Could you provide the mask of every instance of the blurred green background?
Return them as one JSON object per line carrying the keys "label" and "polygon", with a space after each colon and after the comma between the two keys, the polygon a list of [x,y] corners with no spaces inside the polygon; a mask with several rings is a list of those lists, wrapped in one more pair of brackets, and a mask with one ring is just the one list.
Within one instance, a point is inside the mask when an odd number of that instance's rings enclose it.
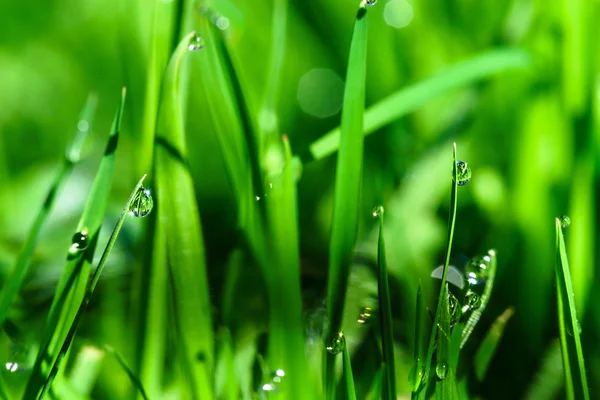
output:
{"label": "blurred green background", "polygon": [[[443,262],[450,183],[451,142],[458,142],[459,158],[469,163],[473,172],[472,183],[459,189],[458,217],[454,246],[455,264],[495,247],[499,258],[498,276],[492,299],[472,340],[478,342],[493,320],[511,305],[516,309],[486,379],[478,390],[484,398],[522,398],[531,390],[545,355],[558,336],[553,282],[555,257],[554,218],[567,213],[573,221],[566,234],[592,395],[600,390],[600,313],[596,253],[598,217],[596,211],[600,90],[600,58],[597,43],[600,2],[591,0],[515,1],[436,0],[380,0],[369,12],[366,107],[457,62],[498,47],[521,47],[531,54],[530,68],[504,72],[442,96],[366,138],[357,264],[354,270],[346,312],[353,315],[373,298],[375,279],[360,266],[376,260],[376,235],[370,211],[377,203],[385,206],[396,337],[399,348],[399,389],[408,394],[406,375],[410,364],[415,291],[420,279],[426,287],[433,287],[429,272]],[[67,249],[93,179],[122,87],[127,86],[128,95],[106,228],[113,225],[128,194],[140,172],[142,115],[149,55],[152,9],[147,1],[88,0],[27,3],[5,0],[0,1],[0,274],[7,275],[60,164],[64,149],[76,131],[78,115],[90,92],[97,93],[99,101],[86,161],[77,167],[45,227],[13,319],[20,328],[22,353],[38,340]],[[286,52],[277,110],[281,130],[289,136],[294,153],[302,154],[314,140],[339,124],[346,64],[357,2],[346,0],[300,1],[290,1]],[[218,322],[226,264],[235,245],[236,209],[207,106],[211,99],[195,89],[204,76],[196,61],[204,52],[191,53],[187,138],[207,249],[212,304]],[[134,292],[132,281],[133,268],[142,268],[140,243],[148,221],[128,222],[114,250],[79,336],[83,342],[109,343],[126,353]],[[328,245],[334,185],[335,155],[322,160],[305,163],[299,184],[302,272],[305,316],[316,315],[325,296]],[[215,2],[227,20],[251,108],[257,110],[264,95],[271,39],[272,1],[236,0]],[[258,269],[248,268],[237,297],[238,331],[261,331],[265,321],[266,301]],[[113,377],[107,360],[97,388],[100,398],[117,397],[130,385],[125,377]],[[358,370],[368,374],[369,362],[358,340],[351,342]],[[3,338],[3,354],[12,357],[11,342]],[[562,396],[556,389],[549,398]]]}

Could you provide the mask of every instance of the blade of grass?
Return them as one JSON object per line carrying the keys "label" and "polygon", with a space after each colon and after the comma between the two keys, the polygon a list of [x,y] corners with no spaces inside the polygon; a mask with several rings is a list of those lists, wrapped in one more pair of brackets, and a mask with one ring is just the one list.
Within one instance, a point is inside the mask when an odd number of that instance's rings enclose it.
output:
{"label": "blade of grass", "polygon": [[[182,107],[179,94],[179,67],[191,41],[197,36],[192,32],[181,41],[172,57],[166,72],[162,91],[155,145],[155,165],[158,217],[164,221],[168,258],[173,291],[178,330],[177,337],[183,371],[191,392],[197,398],[205,399],[212,398],[213,337],[203,239],[192,178],[187,165],[184,125],[182,117]],[[198,362],[199,357],[204,361]]]}
{"label": "blade of grass", "polygon": [[380,320],[382,340],[382,347],[383,361],[385,369],[382,399],[397,399],[395,379],[394,344],[392,325],[391,301],[389,288],[383,229],[383,224],[384,214],[382,208],[379,217],[378,265],[378,296],[380,315]]}
{"label": "blade of grass", "polygon": [[11,306],[17,295],[29,268],[29,263],[33,254],[39,235],[55,201],[75,166],[82,159],[83,146],[90,130],[97,103],[97,98],[96,94],[90,94],[80,114],[74,139],[66,151],[63,160],[62,165],[30,230],[24,245],[16,260],[10,274],[7,278],[0,294],[0,327],[4,324]]}
{"label": "blade of grass", "polygon": [[385,371],[385,365],[382,365],[375,376],[372,384],[370,388],[367,396],[367,400],[374,400],[382,398],[382,392],[383,382]]}
{"label": "blade of grass", "polygon": [[474,361],[475,375],[480,382],[484,379],[490,364],[495,354],[503,334],[506,325],[514,313],[514,309],[511,307],[505,310],[494,322],[478,349],[475,355]]}
{"label": "blade of grass", "polygon": [[[450,209],[446,255],[441,282],[445,283],[446,281],[450,258],[455,224],[456,220],[458,179],[457,178],[457,157],[456,142],[453,146],[452,188],[451,192]],[[431,368],[436,334],[438,327],[442,305],[444,298],[445,287],[442,283],[440,290],[436,311],[431,331],[425,365],[424,385],[417,391],[419,399],[426,399],[430,381],[432,377]]]}
{"label": "blade of grass", "polygon": [[88,200],[76,230],[76,236],[86,231],[88,247],[81,251],[77,246],[72,246],[67,257],[67,261],[53,300],[38,355],[24,393],[24,399],[33,399],[37,397],[43,384],[47,381],[50,370],[58,356],[61,345],[84,297],[99,233],[104,215],[113,178],[115,159],[115,152],[117,147],[120,127],[125,101],[126,91],[124,87],[121,94],[120,104],[114,119],[106,148],[89,195]]}
{"label": "blade of grass", "polygon": [[442,280],[442,294],[443,298],[441,310],[439,318],[439,326],[437,330],[436,374],[439,379],[436,382],[436,398],[441,400],[452,399],[458,399],[458,394],[456,385],[455,372],[451,363],[451,348],[450,343],[451,339],[449,295],[448,284]]}
{"label": "blade of grass", "polygon": [[229,400],[236,400],[240,398],[240,390],[236,376],[235,370],[233,345],[230,332],[227,328],[223,328],[220,332],[218,341],[219,347],[216,360],[215,385],[215,394],[218,399]]}
{"label": "blade of grass", "polygon": [[564,373],[562,364],[560,342],[557,340],[551,342],[542,359],[540,368],[533,379],[524,397],[525,400],[552,399],[558,398],[558,394],[562,391],[564,380]]}
{"label": "blade of grass", "polygon": [[495,250],[488,250],[488,255],[490,258],[489,268],[487,282],[486,281],[484,292],[481,297],[481,303],[479,308],[473,312],[467,321],[465,327],[462,332],[461,349],[463,348],[481,317],[490,298],[494,283],[497,265],[497,258]]}
{"label": "blade of grass", "polygon": [[[371,106],[365,111],[364,126],[363,131],[365,136],[373,133],[384,126],[417,109],[431,100],[454,89],[458,88],[507,70],[527,68],[530,64],[530,57],[525,51],[518,49],[498,49],[486,52],[452,66],[429,78],[400,90]],[[311,144],[309,148],[310,157],[315,160],[323,159],[337,151],[340,146],[340,128],[335,128]]]}
{"label": "blade of grass", "polygon": [[[76,311],[75,315],[67,328],[67,332],[64,338],[58,345],[59,350],[57,355],[52,364],[45,381],[38,395],[34,398],[42,399],[50,387],[54,378],[59,371],[65,355],[69,350],[76,333],[77,328],[100,278],[102,272],[109,256],[125,221],[142,189],[142,184],[147,175],[144,175],[139,181],[130,195],[113,230],[102,255],[85,290],[84,296]],[[24,399],[32,399],[29,397],[24,397]]]}
{"label": "blade of grass", "polygon": [[125,372],[133,385],[138,391],[141,396],[144,400],[149,399],[140,380],[129,366],[128,364],[121,354],[110,346],[106,345],[103,347],[106,351],[114,356],[121,367]]}
{"label": "blade of grass", "polygon": [[421,358],[423,349],[422,320],[422,286],[420,281],[419,284],[416,299],[415,324],[414,351],[413,364],[409,372],[409,384],[411,391],[411,398],[415,398],[417,392],[423,382],[424,372],[424,366]]}
{"label": "blade of grass", "polygon": [[[268,287],[270,315],[269,326],[269,347],[268,358],[271,368],[282,368],[286,374],[286,385],[282,389],[284,398],[289,392],[299,399],[311,399],[315,397],[305,352],[302,318],[302,302],[300,284],[300,260],[296,187],[292,171],[291,152],[288,140],[284,135],[281,145],[280,158],[284,160],[283,170],[278,169],[267,171],[267,178],[269,182],[268,197],[265,205],[267,213],[271,247],[270,272],[266,278]],[[286,301],[282,302],[283,297]]]}
{"label": "blade of grass", "polygon": [[[356,18],[349,56],[342,112],[340,150],[337,162],[334,205],[330,244],[327,299],[328,315],[330,321],[328,338],[340,333],[349,272],[356,238],[360,192],[362,177],[363,143],[363,117],[365,97],[367,42],[367,10],[361,2]],[[327,399],[335,399],[335,356],[326,353],[325,358],[325,380]]]}
{"label": "blade of grass", "polygon": [[[104,356],[104,352],[94,346],[86,345],[81,347],[81,349],[77,354],[70,375],[69,373],[68,381],[78,394],[86,396],[90,396],[95,385],[102,366]],[[59,382],[58,377],[54,382],[55,387]]]}
{"label": "blade of grass", "polygon": [[349,400],[356,400],[356,396],[355,387],[350,357],[346,342],[345,340],[343,343],[343,369],[342,378],[344,382],[346,399]]}
{"label": "blade of grass", "polygon": [[557,254],[556,279],[558,311],[560,339],[565,379],[566,390],[568,399],[589,399],[588,387],[579,330],[579,325],[577,317],[573,290],[566,251],[560,219],[555,218],[556,232],[556,250]]}

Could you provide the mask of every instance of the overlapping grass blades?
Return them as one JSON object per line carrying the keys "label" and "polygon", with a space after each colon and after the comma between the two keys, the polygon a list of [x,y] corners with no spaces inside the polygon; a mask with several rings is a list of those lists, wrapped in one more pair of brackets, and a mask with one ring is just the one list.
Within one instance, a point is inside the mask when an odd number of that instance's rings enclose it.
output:
{"label": "overlapping grass blades", "polygon": [[383,223],[384,215],[383,208],[378,216],[379,220],[378,261],[378,296],[382,342],[382,352],[385,371],[383,389],[383,399],[397,399],[396,388],[395,364],[394,349],[394,343],[392,325],[393,324],[392,317],[390,292],[388,282],[387,264],[386,260],[384,234],[383,233]]}
{"label": "overlapping grass blades", "polygon": [[75,311],[74,317],[66,328],[66,334],[57,345],[59,349],[58,353],[52,364],[41,391],[36,398],[42,399],[50,387],[54,378],[59,371],[64,358],[70,348],[80,321],[85,311],[102,273],[107,260],[116,242],[117,238],[137,196],[142,188],[142,184],[146,176],[145,174],[139,181],[130,195],[113,230],[96,268],[88,284],[86,285],[83,299]]}
{"label": "overlapping grass blades", "polygon": [[556,217],[555,221],[556,229],[556,251],[557,255],[556,274],[556,281],[559,325],[560,340],[565,379],[566,393],[568,399],[590,399],[580,337],[580,329],[575,306],[574,296],[563,233],[560,220]]}
{"label": "overlapping grass blades", "polygon": [[356,394],[354,381],[351,363],[350,356],[347,346],[346,342],[344,340],[343,349],[343,366],[342,379],[344,383],[345,393],[345,399],[350,400],[356,400]]}
{"label": "overlapping grass blades", "polygon": [[[454,89],[470,84],[479,80],[507,70],[524,68],[530,65],[530,57],[525,51],[518,49],[499,49],[486,52],[461,62],[448,68],[436,75],[400,90],[371,106],[365,112],[363,133],[368,136],[384,126],[417,109],[429,101]],[[318,160],[326,157],[338,150],[341,143],[340,135],[342,127],[330,131],[310,145],[309,152],[313,159]]]}
{"label": "overlapping grass blades", "polygon": [[[61,167],[29,232],[27,238],[23,247],[16,259],[10,275],[7,279],[0,294],[0,325],[4,324],[11,306],[16,297],[19,290],[28,271],[29,263],[42,228],[50,212],[55,201],[73,169],[82,157],[83,147],[90,131],[97,103],[97,96],[94,94],[90,94],[84,107],[80,114],[77,126],[77,131],[70,146],[66,150]],[[81,123],[88,124],[80,126]]]}
{"label": "overlapping grass blades", "polygon": [[457,167],[457,156],[456,143],[453,144],[452,173],[452,183],[448,232],[446,255],[444,264],[444,268],[441,281],[441,286],[435,315],[432,327],[425,364],[424,383],[417,392],[419,399],[426,399],[430,381],[433,377],[432,370],[432,364],[435,341],[443,305],[444,300],[447,296],[446,281],[451,252],[456,217],[457,203],[458,174]]}
{"label": "overlapping grass blades", "polygon": [[[329,259],[327,302],[329,321],[329,337],[337,334],[341,331],[342,317],[350,266],[356,238],[360,192],[362,177],[363,143],[363,119],[365,96],[367,41],[367,9],[361,4],[357,14],[351,43],[342,112],[340,149],[337,162],[334,205],[331,233]],[[333,399],[335,394],[334,363],[335,359],[332,355],[326,354],[325,382],[328,399]]]}
{"label": "overlapping grass blades", "polygon": [[50,371],[59,355],[61,346],[67,336],[69,328],[75,318],[80,305],[84,297],[90,274],[91,265],[113,178],[115,159],[115,152],[117,147],[120,127],[125,101],[126,90],[123,88],[119,107],[114,119],[106,148],[89,195],[88,200],[76,231],[76,236],[85,230],[88,244],[86,249],[71,248],[68,253],[66,265],[53,300],[41,345],[31,375],[24,393],[24,399],[32,399],[37,398],[43,385],[47,382]]}
{"label": "overlapping grass blades", "polygon": [[212,398],[212,374],[214,347],[213,331],[207,281],[204,246],[199,216],[192,178],[188,168],[182,109],[179,93],[179,70],[183,58],[186,54],[191,40],[197,35],[193,32],[184,37],[171,57],[163,83],[155,143],[155,168],[157,203],[157,218],[164,223],[164,238],[168,258],[177,326],[177,342],[181,364],[186,382],[194,398]]}
{"label": "overlapping grass blades", "polygon": [[479,381],[483,381],[484,378],[502,337],[506,325],[514,313],[514,308],[508,308],[495,320],[479,347],[475,355],[474,364],[475,375]]}

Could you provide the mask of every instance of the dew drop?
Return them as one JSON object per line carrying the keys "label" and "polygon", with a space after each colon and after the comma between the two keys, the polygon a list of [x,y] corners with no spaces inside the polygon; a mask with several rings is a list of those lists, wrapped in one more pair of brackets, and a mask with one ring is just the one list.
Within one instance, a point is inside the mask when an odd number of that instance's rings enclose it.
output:
{"label": "dew drop", "polygon": [[190,42],[187,48],[191,51],[199,51],[203,49],[204,47],[204,40],[201,35],[197,34],[190,40]]}
{"label": "dew drop", "polygon": [[462,308],[462,312],[463,314],[470,311],[474,311],[478,309],[481,305],[481,297],[476,293],[470,290],[468,290],[465,296],[464,303],[465,303],[463,307]]}
{"label": "dew drop", "polygon": [[409,386],[412,392],[417,392],[420,387],[424,379],[425,371],[422,361],[418,359],[416,364],[412,366],[409,372],[408,378]]}
{"label": "dew drop", "polygon": [[84,229],[79,232],[75,233],[72,238],[72,243],[68,253],[71,255],[75,255],[87,249],[89,240],[88,233],[87,229]]}
{"label": "dew drop", "polygon": [[468,283],[471,287],[485,284],[486,281],[489,274],[489,270],[491,259],[490,255],[485,255],[487,256],[473,258],[469,263],[466,268],[466,275]]}
{"label": "dew drop", "polygon": [[381,205],[377,205],[379,206],[374,207],[372,211],[372,216],[375,218],[380,218],[384,213],[384,207]]}
{"label": "dew drop", "polygon": [[19,374],[30,372],[35,357],[32,351],[32,347],[28,346],[21,342],[11,342],[8,352],[8,356],[4,364],[3,373],[12,376]]}
{"label": "dew drop", "polygon": [[458,323],[462,314],[461,311],[461,307],[460,303],[456,297],[450,292],[449,293],[449,305],[450,321],[450,325],[451,327]]}
{"label": "dew drop", "polygon": [[463,186],[469,183],[471,176],[472,175],[471,170],[467,163],[462,161],[456,161],[457,167],[457,182],[458,186]]}
{"label": "dew drop", "polygon": [[358,318],[358,323],[363,324],[370,324],[373,312],[373,311],[371,307],[364,307],[361,311]]}
{"label": "dew drop", "polygon": [[559,220],[562,228],[567,228],[570,224],[570,217],[566,216],[568,215],[564,215],[560,217]]}
{"label": "dew drop", "polygon": [[329,353],[332,354],[338,354],[342,352],[344,348],[345,340],[345,336],[344,338],[343,332],[339,332],[330,340],[326,348]]}
{"label": "dew drop", "polygon": [[141,187],[136,194],[130,206],[129,211],[130,215],[137,217],[144,217],[148,215],[152,210],[154,205],[154,201],[151,194],[151,190]]}
{"label": "dew drop", "polygon": [[436,374],[440,380],[446,379],[448,370],[448,366],[445,360],[441,360],[437,362],[436,367]]}
{"label": "dew drop", "polygon": [[368,6],[372,6],[376,4],[377,2],[377,0],[364,0],[364,3]]}
{"label": "dew drop", "polygon": [[271,392],[275,391],[276,387],[273,383],[266,383],[262,385],[262,390],[267,392]]}

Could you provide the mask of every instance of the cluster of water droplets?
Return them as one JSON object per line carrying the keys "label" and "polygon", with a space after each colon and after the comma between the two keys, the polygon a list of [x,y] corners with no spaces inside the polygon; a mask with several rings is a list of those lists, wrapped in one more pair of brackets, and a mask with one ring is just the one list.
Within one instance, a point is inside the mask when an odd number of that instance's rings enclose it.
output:
{"label": "cluster of water droplets", "polygon": [[271,373],[267,381],[262,384],[261,390],[266,393],[277,393],[279,384],[281,384],[282,380],[285,376],[285,371],[282,369],[278,369]]}
{"label": "cluster of water droplets", "polygon": [[154,205],[154,201],[150,190],[143,187],[141,187],[137,192],[129,208],[129,212],[131,216],[138,217],[144,217],[148,215],[152,210]]}

